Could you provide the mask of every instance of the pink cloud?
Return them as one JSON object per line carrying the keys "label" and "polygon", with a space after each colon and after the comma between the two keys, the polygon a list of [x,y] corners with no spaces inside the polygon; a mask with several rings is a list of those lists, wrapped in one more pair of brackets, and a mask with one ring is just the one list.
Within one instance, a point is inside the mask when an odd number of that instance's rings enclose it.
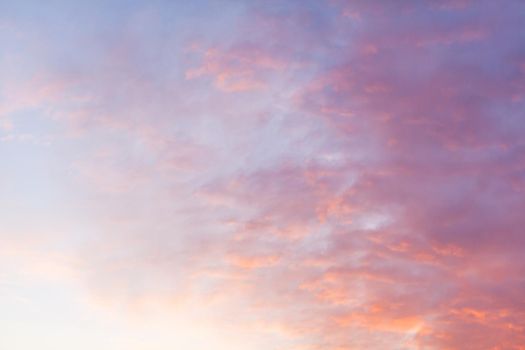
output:
{"label": "pink cloud", "polygon": [[201,67],[193,68],[186,72],[186,79],[195,79],[204,76],[211,76],[214,81],[215,86],[219,89],[228,92],[235,92],[262,89],[268,84],[268,75],[286,68],[286,63],[276,57],[256,46],[246,44],[222,51],[219,49],[208,49],[203,56],[203,63]]}
{"label": "pink cloud", "polygon": [[100,305],[130,310],[160,306],[170,313],[187,303],[220,325],[254,334],[261,349],[269,339],[283,349],[323,350],[404,348],[409,349],[520,349],[525,344],[523,294],[524,209],[523,103],[524,81],[520,5],[511,1],[505,10],[488,1],[396,2],[344,1],[260,2],[245,7],[228,38],[211,36],[189,50],[178,49],[183,39],[162,41],[172,54],[164,60],[147,37],[125,30],[119,42],[103,41],[89,69],[74,61],[69,69],[44,69],[43,82],[33,77],[9,89],[7,99],[13,106],[2,111],[10,119],[22,109],[40,109],[58,125],[78,131],[73,138],[64,136],[62,150],[77,180],[77,195],[93,222],[93,233],[76,255],[90,268],[82,271],[84,284]]}

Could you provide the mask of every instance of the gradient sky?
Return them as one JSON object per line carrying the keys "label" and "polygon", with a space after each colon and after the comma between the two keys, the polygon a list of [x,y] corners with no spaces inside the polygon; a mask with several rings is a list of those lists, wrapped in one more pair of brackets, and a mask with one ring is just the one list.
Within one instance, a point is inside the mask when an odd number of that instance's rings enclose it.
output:
{"label": "gradient sky", "polygon": [[516,0],[172,0],[85,0],[0,0],[0,349],[13,350],[439,350],[525,350],[525,2]]}

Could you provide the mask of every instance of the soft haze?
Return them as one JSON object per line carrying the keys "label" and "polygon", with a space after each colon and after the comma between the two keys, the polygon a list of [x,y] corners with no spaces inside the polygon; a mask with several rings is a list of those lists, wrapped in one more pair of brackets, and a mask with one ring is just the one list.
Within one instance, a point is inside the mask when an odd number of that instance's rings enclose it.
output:
{"label": "soft haze", "polygon": [[525,344],[525,2],[517,0],[258,0],[132,1],[0,0],[0,331],[0,349],[13,350],[417,350],[524,350]]}

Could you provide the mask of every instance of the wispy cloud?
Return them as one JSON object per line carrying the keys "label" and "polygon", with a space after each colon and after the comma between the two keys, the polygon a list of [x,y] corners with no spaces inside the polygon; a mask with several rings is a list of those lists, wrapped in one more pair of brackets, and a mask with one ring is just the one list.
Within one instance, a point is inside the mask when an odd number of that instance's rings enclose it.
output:
{"label": "wispy cloud", "polygon": [[[500,4],[489,1],[334,1],[259,1],[129,4],[116,1],[74,5],[58,2],[48,5],[10,1],[0,6],[0,39],[5,50],[0,53],[0,155],[6,170],[0,174],[0,264],[0,292],[11,300],[0,322],[12,331],[0,344],[27,350],[35,344],[21,338],[22,334],[65,349],[75,345],[105,349],[156,349],[186,348],[316,350],[391,349],[522,349],[525,345],[524,279],[524,151],[525,55],[521,31],[524,7],[518,0]],[[74,336],[57,342],[53,331],[69,328]],[[33,310],[39,310],[52,319],[52,328],[39,316]],[[84,325],[103,322],[107,328]]]}

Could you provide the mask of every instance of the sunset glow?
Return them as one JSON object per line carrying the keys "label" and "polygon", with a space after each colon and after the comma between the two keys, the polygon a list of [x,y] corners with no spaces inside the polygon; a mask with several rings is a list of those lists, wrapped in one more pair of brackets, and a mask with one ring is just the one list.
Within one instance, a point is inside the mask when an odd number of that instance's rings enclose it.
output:
{"label": "sunset glow", "polygon": [[525,350],[525,2],[477,0],[85,0],[0,0],[0,343],[2,350]]}

